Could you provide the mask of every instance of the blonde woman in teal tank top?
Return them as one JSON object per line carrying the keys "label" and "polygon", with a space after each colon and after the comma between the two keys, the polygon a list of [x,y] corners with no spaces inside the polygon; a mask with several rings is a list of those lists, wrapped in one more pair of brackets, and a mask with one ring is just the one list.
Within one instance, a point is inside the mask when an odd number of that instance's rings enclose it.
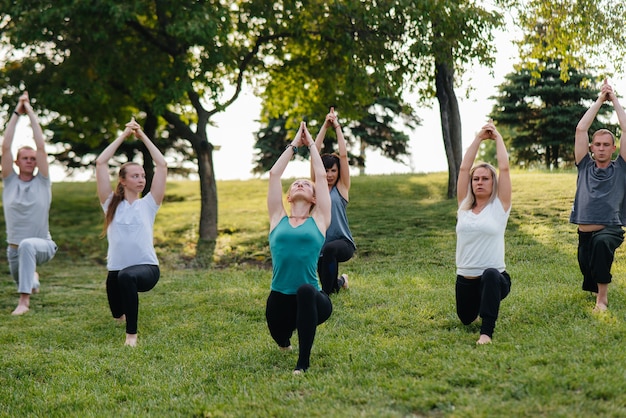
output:
{"label": "blonde woman in teal tank top", "polygon": [[[299,354],[293,374],[302,374],[309,368],[311,351],[317,326],[326,321],[332,313],[332,305],[327,294],[322,291],[316,274],[318,256],[325,239],[325,234],[331,219],[331,204],[325,177],[325,170],[318,152],[303,121],[294,139],[286,148],[270,171],[268,194],[267,201],[270,224],[269,240],[272,257],[273,273],[270,293],[266,305],[266,319],[271,336],[282,350],[292,350],[290,338],[295,330],[298,334]],[[281,177],[298,147],[308,147],[310,151],[312,170],[315,174],[316,182],[304,179],[297,180],[290,186],[286,200],[290,207],[289,215],[284,206]]]}

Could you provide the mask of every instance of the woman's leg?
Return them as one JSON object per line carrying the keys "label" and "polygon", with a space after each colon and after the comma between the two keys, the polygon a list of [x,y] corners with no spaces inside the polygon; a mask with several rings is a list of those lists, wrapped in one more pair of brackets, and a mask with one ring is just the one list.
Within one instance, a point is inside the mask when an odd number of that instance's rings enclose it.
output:
{"label": "woman's leg", "polygon": [[330,316],[332,312],[332,304],[327,294],[308,284],[300,286],[297,292],[297,320],[296,324],[298,332],[299,348],[299,355],[297,364],[295,369],[305,371],[309,368],[310,362],[310,356],[316,332],[316,326],[326,321]]}
{"label": "woman's leg", "polygon": [[283,349],[288,349],[291,345],[290,339],[296,327],[297,308],[296,295],[287,295],[275,291],[271,291],[266,302],[266,319],[270,334],[279,347]]}
{"label": "woman's leg", "polygon": [[496,269],[490,268],[485,270],[480,279],[481,285],[481,295],[480,314],[482,322],[480,331],[481,335],[486,335],[491,339],[499,313],[500,302],[509,294],[511,285],[510,276],[505,272],[501,273]]}
{"label": "woman's leg", "polygon": [[109,271],[107,276],[106,285],[107,298],[112,316],[116,319],[121,318],[125,314],[122,296],[122,292],[118,283],[118,275],[119,271]]}
{"label": "woman's leg", "polygon": [[344,279],[338,278],[339,262],[344,262],[349,260],[353,255],[355,250],[351,242],[343,239],[326,242],[321,251],[320,257],[318,261],[318,273],[322,286],[322,290],[328,294],[339,291],[343,284],[338,282]]}
{"label": "woman's leg", "polygon": [[138,308],[138,292],[145,292],[151,290],[157,283],[160,277],[160,270],[158,266],[154,265],[136,265],[124,269],[118,272],[117,283],[120,292],[126,318],[126,334],[137,334]]}
{"label": "woman's leg", "polygon": [[464,325],[468,325],[474,321],[479,316],[481,297],[480,279],[467,279],[462,276],[457,275],[455,290],[456,298],[456,309],[458,317]]}

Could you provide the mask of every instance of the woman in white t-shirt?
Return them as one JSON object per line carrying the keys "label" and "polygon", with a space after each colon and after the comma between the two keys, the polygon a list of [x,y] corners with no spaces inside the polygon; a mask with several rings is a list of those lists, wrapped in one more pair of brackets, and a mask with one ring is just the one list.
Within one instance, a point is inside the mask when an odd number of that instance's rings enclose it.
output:
{"label": "woman in white t-shirt", "polygon": [[[505,249],[504,236],[511,207],[511,185],[508,156],[503,139],[491,120],[476,134],[474,140],[466,152],[460,167],[457,185],[458,208],[456,230],[457,238],[456,255],[457,277],[455,290],[457,314],[463,324],[468,325],[480,317],[482,321],[477,344],[486,344],[491,342],[501,302],[509,293],[511,285],[510,277],[505,269]],[[496,151],[499,175],[494,167],[486,163],[481,163],[472,167],[482,140],[494,140],[496,144]]]}
{"label": "woman in white t-shirt", "polygon": [[[97,190],[100,202],[105,213],[104,232],[108,240],[107,266],[108,274],[106,284],[109,307],[114,318],[121,322],[126,321],[126,336],[125,345],[136,347],[137,341],[138,293],[151,290],[156,284],[160,277],[159,263],[153,246],[153,227],[156,214],[164,198],[167,173],[167,164],[162,154],[142,130],[140,126],[133,118],[126,126],[124,131],[96,158],[96,168]],[[127,162],[120,167],[118,186],[112,191],[109,175],[109,161],[123,142],[133,135],[146,146],[155,164],[154,174],[149,193],[141,197],[146,184],[145,172],[141,165],[133,162]]]}

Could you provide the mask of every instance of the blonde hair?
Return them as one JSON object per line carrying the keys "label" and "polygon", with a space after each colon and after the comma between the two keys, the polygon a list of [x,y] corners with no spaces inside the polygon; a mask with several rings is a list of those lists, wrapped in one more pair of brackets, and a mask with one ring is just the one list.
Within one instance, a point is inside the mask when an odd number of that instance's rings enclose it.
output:
{"label": "blonde hair", "polygon": [[476,203],[476,197],[473,190],[472,185],[472,178],[475,171],[479,168],[484,168],[488,169],[491,173],[493,182],[492,186],[492,192],[490,197],[488,203],[490,203],[494,201],[497,195],[498,187],[498,181],[497,172],[494,166],[490,164],[486,163],[480,163],[471,168],[469,174],[468,189],[466,195],[464,199],[459,206],[459,210],[470,210],[475,207]]}
{"label": "blonde hair", "polygon": [[612,139],[612,143],[615,144],[616,140],[615,141],[615,136],[610,130],[602,128],[595,131],[593,135],[592,134],[591,143],[597,136],[602,135],[610,135]]}

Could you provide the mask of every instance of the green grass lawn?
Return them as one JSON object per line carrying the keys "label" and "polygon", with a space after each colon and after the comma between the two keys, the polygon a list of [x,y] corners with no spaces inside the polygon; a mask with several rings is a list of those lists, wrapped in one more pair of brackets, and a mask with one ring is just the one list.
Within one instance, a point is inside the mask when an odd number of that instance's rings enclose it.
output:
{"label": "green grass lawn", "polygon": [[556,417],[626,417],[626,260],[623,249],[618,250],[608,314],[593,314],[594,299],[582,291],[576,259],[577,234],[568,219],[575,188],[575,173],[513,172],[513,207],[507,232],[507,269],[512,277],[512,292],[503,302],[492,345],[475,346],[479,325],[463,326],[456,317],[454,297],[455,201],[445,199],[447,174],[374,176],[354,177],[349,210],[351,228],[358,246],[357,255],[340,269],[350,275],[350,289],[332,297],[335,313],[318,331],[308,372],[302,376],[291,375],[297,356],[297,337],[291,354],[279,351],[269,335],[263,314],[271,277],[267,239],[266,180],[218,182],[220,234],[212,270],[191,269],[198,229],[199,193],[197,182],[171,182],[156,222],[155,243],[162,265],[162,278],[154,290],[140,296],[139,347],[124,347],[124,327],[111,319],[104,289],[106,240],[99,238],[102,217],[93,183],[54,183],[50,230],[60,249],[55,259],[40,268],[42,291],[31,299],[31,312],[18,318],[10,315],[17,302],[16,289],[8,273],[4,250],[0,254],[0,345],[0,417],[134,417],[138,416],[231,417],[271,416],[380,417]]}

